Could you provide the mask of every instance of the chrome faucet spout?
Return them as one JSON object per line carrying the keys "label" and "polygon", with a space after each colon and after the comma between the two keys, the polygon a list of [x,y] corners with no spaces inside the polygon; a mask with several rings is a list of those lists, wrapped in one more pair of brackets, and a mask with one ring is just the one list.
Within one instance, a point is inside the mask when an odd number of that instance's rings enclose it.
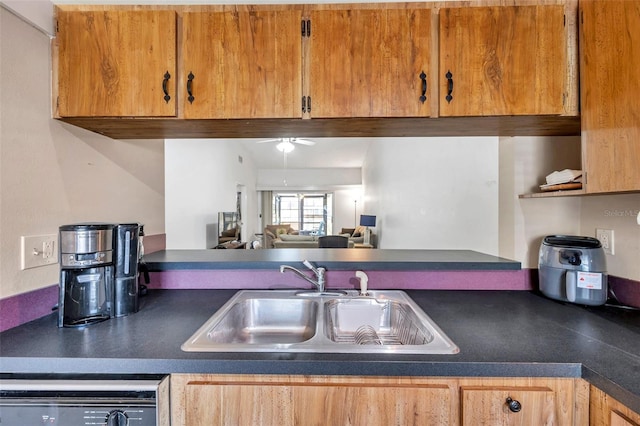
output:
{"label": "chrome faucet spout", "polygon": [[312,271],[316,278],[315,280],[294,267],[287,265],[280,265],[280,272],[283,273],[288,270],[292,271],[298,276],[303,279],[307,281],[316,287],[319,292],[324,292],[325,288],[325,275],[326,269],[321,267],[316,267],[306,260],[302,263],[306,266]]}

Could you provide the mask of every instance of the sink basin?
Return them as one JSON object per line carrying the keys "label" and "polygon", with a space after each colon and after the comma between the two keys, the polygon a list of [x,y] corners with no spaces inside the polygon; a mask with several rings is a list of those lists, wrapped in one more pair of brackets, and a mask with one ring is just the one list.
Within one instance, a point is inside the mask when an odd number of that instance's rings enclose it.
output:
{"label": "sink basin", "polygon": [[452,354],[460,352],[458,348],[405,292],[396,290],[382,291],[370,291],[368,297],[360,297],[356,291],[317,293],[306,294],[296,290],[244,290],[237,293],[205,322],[181,347],[183,351],[208,352],[310,352],[353,353],[440,354]]}
{"label": "sink basin", "polygon": [[315,335],[317,321],[318,303],[312,300],[299,298],[277,298],[255,297],[249,296],[228,305],[226,309],[224,307],[215,315],[200,329],[197,337],[189,342],[191,347],[205,349],[211,345],[238,345],[261,346],[270,345],[278,347],[289,344],[307,341]]}

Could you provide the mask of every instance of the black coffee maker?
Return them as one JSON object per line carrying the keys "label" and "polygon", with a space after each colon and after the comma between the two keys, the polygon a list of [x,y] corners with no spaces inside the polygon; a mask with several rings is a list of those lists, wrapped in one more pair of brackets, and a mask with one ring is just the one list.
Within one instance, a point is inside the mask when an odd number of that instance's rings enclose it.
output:
{"label": "black coffee maker", "polygon": [[60,248],[60,284],[58,326],[63,327],[81,326],[103,321],[112,317],[121,317],[137,312],[139,308],[139,286],[138,281],[140,261],[142,256],[141,231],[142,225],[136,223],[120,224],[85,223],[61,226],[59,230]]}
{"label": "black coffee maker", "polygon": [[113,260],[113,240],[114,224],[87,223],[85,224],[64,225],[59,228],[60,280],[58,319],[58,327],[76,327],[107,320],[114,314],[113,305],[114,274],[115,268]]}
{"label": "black coffee maker", "polygon": [[115,228],[115,252],[114,309],[114,316],[117,317],[125,316],[139,311],[139,288],[138,284],[139,268],[139,263],[142,256],[140,238],[142,224],[134,223],[128,224],[118,224]]}

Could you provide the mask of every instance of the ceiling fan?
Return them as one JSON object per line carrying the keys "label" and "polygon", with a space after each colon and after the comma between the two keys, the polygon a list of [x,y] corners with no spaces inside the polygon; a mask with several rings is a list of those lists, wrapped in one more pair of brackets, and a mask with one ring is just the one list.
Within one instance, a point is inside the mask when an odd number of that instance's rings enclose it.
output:
{"label": "ceiling fan", "polygon": [[289,153],[295,148],[295,144],[310,146],[315,145],[315,142],[309,140],[296,138],[279,138],[275,139],[271,139],[259,141],[256,143],[266,143],[277,142],[276,148],[282,152]]}

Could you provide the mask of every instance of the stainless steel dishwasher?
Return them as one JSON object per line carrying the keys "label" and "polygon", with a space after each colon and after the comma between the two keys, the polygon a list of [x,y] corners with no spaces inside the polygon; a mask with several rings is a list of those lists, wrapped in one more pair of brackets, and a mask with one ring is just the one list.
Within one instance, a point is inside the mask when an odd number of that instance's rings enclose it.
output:
{"label": "stainless steel dishwasher", "polygon": [[[168,385],[168,379],[164,385],[162,380],[106,380],[0,379],[0,425],[6,426],[42,425],[71,426],[103,425],[108,426],[155,426],[168,422],[168,403],[157,403],[166,397],[162,388]],[[161,405],[166,405],[167,413],[162,413]]]}

